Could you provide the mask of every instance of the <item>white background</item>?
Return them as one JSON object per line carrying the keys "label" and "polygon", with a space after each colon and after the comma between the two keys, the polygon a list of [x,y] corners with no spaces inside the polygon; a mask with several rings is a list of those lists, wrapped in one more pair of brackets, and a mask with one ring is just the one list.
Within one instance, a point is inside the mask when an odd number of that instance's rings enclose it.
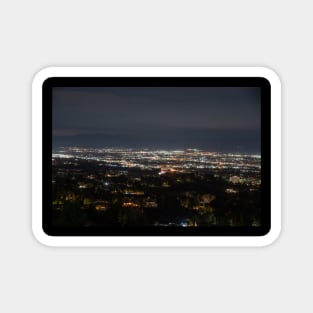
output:
{"label": "white background", "polygon": [[[7,312],[235,312],[312,312],[312,231],[313,209],[311,193],[312,185],[311,150],[312,114],[312,34],[313,23],[310,1],[154,1],[30,1],[2,1],[0,5],[0,112],[1,173],[0,186],[1,205],[0,236],[1,255],[0,272],[0,312]],[[170,248],[164,249],[52,248],[44,247],[35,240],[31,232],[31,81],[36,72],[46,66],[172,65],[229,66],[264,66],[274,69],[280,76],[283,88],[283,226],[280,238],[273,245],[263,248],[211,248],[195,249]]]}

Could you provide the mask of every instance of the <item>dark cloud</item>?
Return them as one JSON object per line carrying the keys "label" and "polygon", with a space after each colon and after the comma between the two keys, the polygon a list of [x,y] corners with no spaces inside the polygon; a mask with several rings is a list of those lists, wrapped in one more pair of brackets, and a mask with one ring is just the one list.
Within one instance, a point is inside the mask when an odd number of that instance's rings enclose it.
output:
{"label": "dark cloud", "polygon": [[182,148],[191,146],[206,149],[210,149],[231,150],[240,147],[244,150],[251,150],[258,151],[260,144],[260,88],[244,87],[125,87],[96,87],[94,88],[54,88],[53,95],[53,132],[55,145],[63,143],[74,144],[105,146],[121,146]]}

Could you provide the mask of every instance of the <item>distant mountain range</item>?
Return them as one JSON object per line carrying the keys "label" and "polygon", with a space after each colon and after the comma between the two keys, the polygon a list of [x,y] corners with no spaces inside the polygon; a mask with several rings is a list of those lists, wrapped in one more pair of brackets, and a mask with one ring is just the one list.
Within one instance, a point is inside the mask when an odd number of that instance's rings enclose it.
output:
{"label": "distant mountain range", "polygon": [[137,148],[166,149],[177,149],[196,148],[209,151],[234,152],[260,153],[260,134],[256,131],[233,131],[201,131],[188,132],[176,131],[178,132],[156,133],[130,134],[79,134],[71,136],[53,136],[52,140],[54,149],[63,146],[93,147],[97,148],[102,147],[114,147]]}

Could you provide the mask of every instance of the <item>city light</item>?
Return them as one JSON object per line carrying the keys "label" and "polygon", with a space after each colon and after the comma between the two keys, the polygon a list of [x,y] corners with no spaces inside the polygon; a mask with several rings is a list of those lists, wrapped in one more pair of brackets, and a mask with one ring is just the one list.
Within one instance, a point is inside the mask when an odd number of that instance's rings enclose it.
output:
{"label": "city light", "polygon": [[222,225],[235,226],[255,226],[261,224],[260,201],[261,175],[261,159],[259,155],[232,153],[225,153],[195,149],[177,150],[161,150],[139,149],[62,147],[53,151],[52,160],[52,187],[54,222],[58,225],[70,224],[108,226],[117,224],[121,226],[130,225],[148,225],[158,227],[192,227]]}

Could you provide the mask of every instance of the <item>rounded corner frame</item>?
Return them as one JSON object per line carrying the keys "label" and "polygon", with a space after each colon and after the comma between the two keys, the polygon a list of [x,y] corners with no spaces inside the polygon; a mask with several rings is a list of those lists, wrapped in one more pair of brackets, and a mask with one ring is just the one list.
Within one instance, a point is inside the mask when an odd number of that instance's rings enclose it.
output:
{"label": "rounded corner frame", "polygon": [[[34,237],[43,245],[57,247],[65,246],[118,247],[259,247],[271,245],[277,240],[281,232],[281,81],[276,72],[266,67],[48,67],[39,71],[35,76],[32,83],[32,229]],[[143,236],[139,237],[127,236],[117,236],[107,237],[97,236],[93,237],[83,236],[76,237],[72,236],[51,236],[44,231],[42,223],[42,98],[42,88],[45,81],[53,77],[134,77],[138,76],[149,77],[171,76],[176,77],[184,76],[197,77],[258,77],[266,79],[270,86],[271,92],[271,228],[265,235],[259,236],[201,236],[197,237],[183,236],[170,237],[166,236],[154,237]]]}

